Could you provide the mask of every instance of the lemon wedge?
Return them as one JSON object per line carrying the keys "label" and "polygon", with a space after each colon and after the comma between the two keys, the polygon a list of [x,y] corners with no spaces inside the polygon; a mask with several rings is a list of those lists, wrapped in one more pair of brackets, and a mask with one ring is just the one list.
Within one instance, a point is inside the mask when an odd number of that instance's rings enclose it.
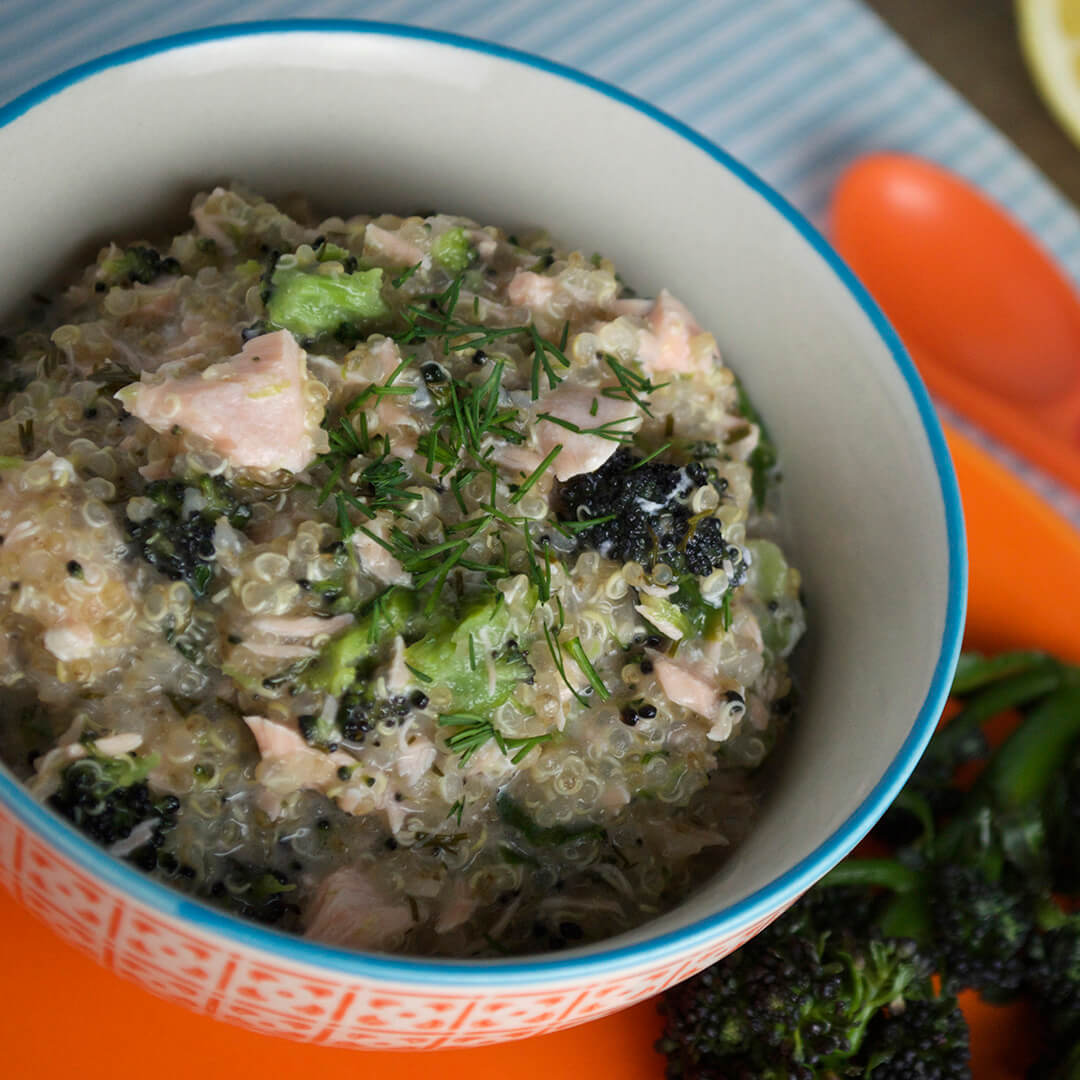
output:
{"label": "lemon wedge", "polygon": [[1057,120],[1075,142],[1080,144],[1080,0],[1015,0],[1021,45],[1028,66],[1039,92]]}

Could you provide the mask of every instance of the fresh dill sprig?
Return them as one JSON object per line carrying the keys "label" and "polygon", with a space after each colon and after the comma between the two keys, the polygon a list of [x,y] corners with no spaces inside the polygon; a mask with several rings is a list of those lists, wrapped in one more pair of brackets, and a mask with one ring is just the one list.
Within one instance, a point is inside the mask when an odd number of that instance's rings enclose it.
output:
{"label": "fresh dill sprig", "polygon": [[[570,362],[564,353],[569,333],[569,322],[565,321],[558,346],[546,340],[532,322],[521,326],[491,327],[481,323],[467,322],[456,317],[465,271],[454,278],[443,292],[417,297],[418,303],[408,305],[404,314],[406,329],[393,338],[400,344],[411,344],[441,338],[443,353],[483,348],[502,338],[518,335],[527,335],[532,348],[533,357],[531,379],[532,399],[539,397],[541,374],[546,375],[550,389],[554,389],[562,379],[555,367],[570,368]],[[473,314],[478,314],[478,297],[474,297]]]}
{"label": "fresh dill sprig", "polygon": [[595,525],[602,524],[615,519],[617,515],[609,514],[573,522],[557,521],[552,522],[552,527],[567,536],[573,537]]}
{"label": "fresh dill sprig", "polygon": [[538,420],[545,420],[572,432],[576,434],[593,435],[611,441],[624,444],[632,443],[634,438],[633,432],[622,430],[620,426],[629,423],[634,423],[638,418],[633,415],[617,418],[595,427],[584,428],[570,421],[547,412],[537,413]]}
{"label": "fresh dill sprig", "polygon": [[668,450],[673,444],[670,442],[666,442],[651,452],[628,469],[626,470],[628,473],[636,470],[654,459]]}
{"label": "fresh dill sprig", "polygon": [[588,707],[590,703],[574,686],[569,679],[566,672],[561,643],[558,634],[558,628],[553,629],[543,619],[542,627],[547,647],[557,670],[564,683],[581,705]]}
{"label": "fresh dill sprig", "polygon": [[731,588],[724,593],[721,603],[721,618],[722,626],[725,632],[731,629],[733,619],[731,607]]}
{"label": "fresh dill sprig", "polygon": [[434,678],[430,675],[406,661],[405,666],[410,672],[415,677],[419,680],[424,683],[430,684],[434,682]]}
{"label": "fresh dill sprig", "polygon": [[610,697],[610,693],[589,659],[578,637],[574,637],[566,644],[566,650],[576,662],[602,702],[606,702]]}
{"label": "fresh dill sprig", "polygon": [[422,265],[422,261],[418,261],[404,270],[390,281],[393,288],[398,289],[418,271]]}
{"label": "fresh dill sprig", "polygon": [[646,396],[670,384],[653,384],[651,380],[627,367],[610,354],[604,354],[603,359],[617,380],[618,385],[614,387],[606,387],[600,392],[606,397],[634,402],[649,418],[652,414]]}
{"label": "fresh dill sprig", "polygon": [[562,450],[562,444],[557,444],[526,479],[522,482],[518,489],[511,497],[510,502],[514,504],[518,503],[536,483]]}
{"label": "fresh dill sprig", "polygon": [[455,730],[446,739],[448,749],[459,755],[459,767],[463,767],[470,759],[474,753],[494,737],[495,729],[490,720],[477,714],[462,712],[439,715],[438,725],[442,727],[450,727]]}
{"label": "fresh dill sprig", "polygon": [[[508,738],[500,733],[489,719],[474,713],[460,712],[439,715],[438,726],[455,729],[447,738],[447,748],[459,755],[459,767],[463,767],[477,750],[493,739],[504,755],[510,758],[512,764],[518,764],[535,747],[554,738],[551,733],[534,736]],[[516,751],[511,758],[510,751]]]}

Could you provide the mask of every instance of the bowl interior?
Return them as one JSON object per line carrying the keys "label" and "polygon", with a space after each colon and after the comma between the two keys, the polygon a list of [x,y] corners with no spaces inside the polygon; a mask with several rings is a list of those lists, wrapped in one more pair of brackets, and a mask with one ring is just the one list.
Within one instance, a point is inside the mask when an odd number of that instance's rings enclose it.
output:
{"label": "bowl interior", "polygon": [[666,285],[690,306],[740,374],[779,444],[784,471],[784,505],[794,562],[803,570],[809,618],[802,706],[759,821],[751,836],[706,888],[675,910],[617,942],[623,945],[654,938],[737,906],[742,924],[791,898],[855,843],[900,784],[933,725],[954,659],[963,604],[963,551],[952,472],[925,403],[866,303],[850,289],[827,252],[746,173],[719,163],[707,147],[619,100],[545,69],[485,51],[410,36],[308,29],[212,39],[103,69],[14,117],[0,134],[0,196],[6,237],[0,257],[0,311],[11,311],[36,286],[84,259],[106,238],[152,237],[179,226],[192,193],[233,177],[271,196],[302,190],[326,213],[437,208],[504,225],[546,224],[561,243],[612,256],[624,277],[646,296]]}

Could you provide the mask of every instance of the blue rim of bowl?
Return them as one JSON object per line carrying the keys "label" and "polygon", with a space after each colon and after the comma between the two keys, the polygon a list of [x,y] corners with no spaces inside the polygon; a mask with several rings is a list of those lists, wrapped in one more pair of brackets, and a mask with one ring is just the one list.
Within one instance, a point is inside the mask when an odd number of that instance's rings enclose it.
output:
{"label": "blue rim of bowl", "polygon": [[450,33],[390,23],[328,19],[296,19],[227,24],[163,37],[115,51],[73,68],[30,89],[0,109],[0,129],[56,93],[105,70],[170,51],[238,37],[296,33],[363,34],[424,41],[510,61],[566,79],[641,113],[691,143],[765,199],[815,250],[857,302],[893,356],[917,408],[939,477],[948,541],[948,598],[939,656],[926,697],[908,735],[885,774],[852,813],[822,844],[775,880],[730,907],[683,928],[643,942],[605,948],[603,942],[586,949],[514,960],[475,961],[419,958],[355,952],[318,944],[249,923],[187,898],[106,854],[37,802],[14,779],[0,771],[0,796],[37,832],[76,863],[163,915],[186,921],[198,929],[297,964],[332,970],[348,976],[466,992],[525,984],[566,983],[664,964],[737,932],[790,903],[851,850],[896,797],[929,740],[947,698],[961,643],[967,596],[967,561],[961,501],[953,464],[931,400],[900,339],[867,291],[817,230],[798,211],[753,172],[696,131],[652,105],[616,87],[571,68],[519,50]]}

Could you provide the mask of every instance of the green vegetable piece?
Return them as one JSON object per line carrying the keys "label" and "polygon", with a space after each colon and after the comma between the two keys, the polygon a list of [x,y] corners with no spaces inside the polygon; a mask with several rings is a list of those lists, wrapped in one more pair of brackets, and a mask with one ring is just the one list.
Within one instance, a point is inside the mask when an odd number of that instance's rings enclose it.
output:
{"label": "green vegetable piece", "polygon": [[1015,651],[987,657],[975,652],[965,652],[959,657],[951,692],[956,696],[965,697],[991,683],[1055,663],[1047,654],[1035,651]]}
{"label": "green vegetable piece", "polygon": [[674,640],[695,637],[695,620],[684,608],[666,598],[644,593],[640,598],[638,609],[645,619],[663,635]]}
{"label": "green vegetable piece", "polygon": [[102,276],[107,284],[115,286],[138,283],[149,284],[162,274],[178,274],[181,268],[177,260],[171,257],[163,257],[153,248],[143,245],[135,245],[125,249],[119,256],[104,261],[101,265]]}
{"label": "green vegetable piece", "polygon": [[[415,674],[424,673],[434,684],[446,686],[452,691],[452,712],[487,713],[505,702],[519,683],[532,677],[532,669],[512,639],[511,614],[500,595],[471,601],[458,623],[443,621],[420,640],[409,646],[405,653],[406,663]],[[531,611],[537,601],[534,589],[525,598],[524,608]],[[489,675],[488,657],[494,666],[494,679]]]}
{"label": "green vegetable piece", "polygon": [[1064,686],[1047,697],[1028,714],[1025,721],[996,752],[981,775],[972,795],[986,798],[998,812],[1010,811],[1043,799],[1072,747],[1080,740],[1080,686]]}
{"label": "green vegetable piece", "polygon": [[748,582],[760,600],[760,608],[756,612],[761,626],[764,645],[777,656],[786,658],[805,631],[805,615],[799,596],[801,576],[789,566],[780,548],[769,540],[755,539],[747,543],[752,559],[748,574]]}
{"label": "green vegetable piece", "polygon": [[440,266],[447,270],[455,273],[464,271],[472,260],[472,253],[464,229],[460,227],[454,227],[441,234],[433,241],[431,251],[433,260]]}
{"label": "green vegetable piece", "polygon": [[20,457],[10,456],[0,456],[0,470],[4,470],[8,469],[17,468],[24,464],[24,459]]}
{"label": "green vegetable piece", "polygon": [[332,274],[306,271],[295,267],[278,267],[272,276],[270,296],[266,304],[268,322],[272,327],[287,329],[301,339],[313,339],[337,331],[341,326],[385,316],[389,311],[381,296],[382,270],[378,268],[350,273]]}
{"label": "green vegetable piece", "polygon": [[[708,604],[701,595],[699,579],[693,575],[687,574],[677,578],[678,590],[672,595],[671,600],[680,610],[691,627],[693,632],[684,636],[714,637],[727,628],[725,622],[724,607],[714,607]],[[730,589],[725,595],[725,600],[730,594]]]}
{"label": "green vegetable piece", "polygon": [[350,253],[345,249],[331,242],[325,242],[318,250],[317,258],[321,262],[328,262],[333,261],[344,262],[350,257]]}
{"label": "green vegetable piece", "polygon": [[304,674],[304,681],[310,688],[324,691],[334,696],[340,696],[356,681],[358,666],[375,656],[381,643],[390,636],[407,631],[416,609],[416,595],[410,591],[392,588],[376,599],[354,625],[343,631],[328,642],[317,660]]}

